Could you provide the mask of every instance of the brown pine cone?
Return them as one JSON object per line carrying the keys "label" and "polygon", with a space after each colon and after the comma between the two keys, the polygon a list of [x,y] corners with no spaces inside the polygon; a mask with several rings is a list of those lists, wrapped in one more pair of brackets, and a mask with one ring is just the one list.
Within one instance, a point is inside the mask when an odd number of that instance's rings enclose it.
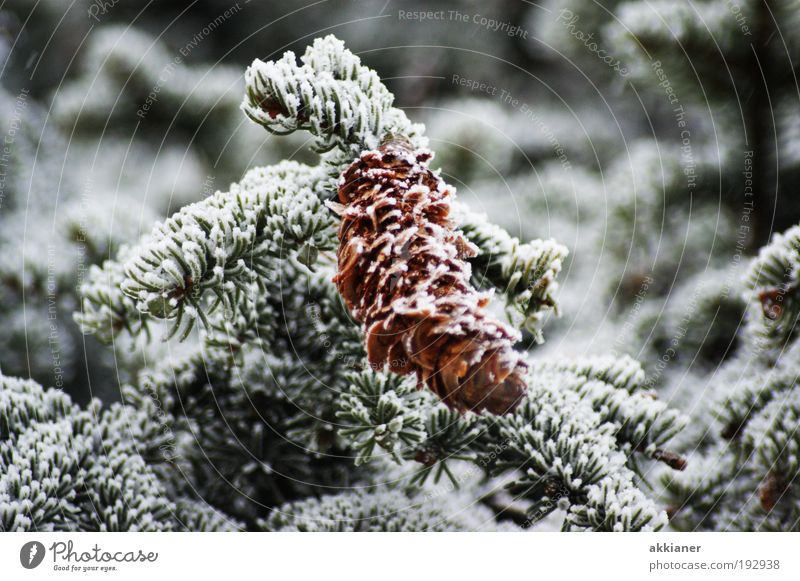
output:
{"label": "brown pine cone", "polygon": [[427,167],[432,155],[428,150],[415,151],[403,138],[391,138],[377,150],[365,152],[341,174],[338,196],[341,206],[336,207],[342,218],[339,234],[338,273],[333,279],[353,316],[365,325],[367,353],[371,365],[378,370],[387,366],[397,374],[417,373],[418,387],[427,384],[450,408],[503,414],[515,408],[525,393],[525,363],[513,347],[520,334],[491,316],[485,308],[490,296],[476,291],[470,284],[471,268],[466,260],[478,251],[457,231],[449,217],[451,188]]}

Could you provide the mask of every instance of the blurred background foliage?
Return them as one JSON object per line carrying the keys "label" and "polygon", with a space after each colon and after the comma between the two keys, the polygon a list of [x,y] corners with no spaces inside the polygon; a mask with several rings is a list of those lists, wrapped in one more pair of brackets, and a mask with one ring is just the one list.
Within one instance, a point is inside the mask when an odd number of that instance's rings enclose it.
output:
{"label": "blurred background foliage", "polygon": [[244,69],[254,58],[269,59],[306,46],[315,37],[333,32],[380,74],[410,117],[426,123],[438,166],[464,199],[523,240],[553,237],[568,246],[572,255],[561,277],[561,318],[548,321],[542,354],[628,353],[642,360],[654,386],[687,403],[697,395],[681,377],[706,374],[738,350],[737,332],[745,310],[740,268],[771,235],[800,220],[796,191],[800,158],[795,69],[798,17],[797,2],[568,2],[332,0],[316,2],[270,2],[215,0],[172,2],[10,0],[1,5],[3,134],[13,142],[3,161],[2,245],[19,250],[0,257],[0,366],[4,374],[32,377],[46,385],[64,386],[81,402],[93,394],[116,400],[119,386],[142,366],[149,353],[118,344],[112,352],[79,334],[70,314],[79,307],[74,291],[89,265],[98,263],[180,206],[225,188],[251,167],[285,158],[306,159],[309,155],[300,135],[278,140],[247,121],[240,111]]}

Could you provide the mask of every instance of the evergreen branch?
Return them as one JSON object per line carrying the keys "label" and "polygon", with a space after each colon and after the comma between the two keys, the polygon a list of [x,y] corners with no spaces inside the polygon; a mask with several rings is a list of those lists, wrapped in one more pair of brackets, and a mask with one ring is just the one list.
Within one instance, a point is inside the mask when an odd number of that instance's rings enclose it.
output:
{"label": "evergreen branch", "polygon": [[[270,517],[260,521],[261,529],[271,531],[308,531],[390,532],[413,531],[473,531],[487,528],[487,524],[492,522],[489,510],[479,511],[472,519],[441,497],[432,498],[409,496],[398,490],[382,488],[371,492],[359,491],[310,499],[278,507]],[[493,528],[490,523],[488,530]]]}
{"label": "evergreen branch", "polygon": [[392,106],[394,98],[374,71],[360,64],[360,59],[345,48],[343,42],[332,36],[314,40],[298,63],[293,52],[288,52],[279,60],[270,62],[254,61],[245,74],[246,95],[242,108],[248,117],[272,133],[284,135],[300,130],[308,131],[315,137],[317,150],[323,152],[338,148],[338,154],[333,157],[339,164],[348,163],[364,150],[376,148],[387,133],[401,134],[414,141],[416,146],[425,145],[421,136],[422,128],[410,123],[404,112]]}
{"label": "evergreen branch", "polygon": [[416,389],[395,375],[386,375],[367,372],[360,374],[349,374],[347,378],[350,384],[349,392],[341,397],[337,418],[346,424],[339,429],[340,436],[352,438],[357,455],[355,459],[356,466],[362,464],[372,459],[375,448],[380,447],[390,454],[398,463],[404,453],[401,447],[416,448],[426,437],[421,415],[421,398],[408,398]]}
{"label": "evergreen branch", "polygon": [[752,311],[751,321],[762,348],[766,348],[769,356],[775,357],[775,352],[794,338],[800,311],[800,226],[795,226],[784,233],[775,235],[770,244],[760,250],[758,256],[751,264],[745,281],[752,291],[755,307]]}
{"label": "evergreen branch", "polygon": [[[62,530],[141,531],[173,530],[180,527],[176,518],[190,516],[197,509],[191,501],[183,498],[179,509],[153,469],[147,465],[136,449],[153,446],[158,431],[146,416],[118,405],[102,411],[97,400],[86,410],[79,409],[60,391],[43,389],[34,382],[0,377],[0,527],[0,531]],[[223,529],[228,521],[220,518],[207,526]]]}
{"label": "evergreen branch", "polygon": [[471,259],[474,282],[480,288],[492,287],[501,292],[506,299],[508,316],[511,322],[532,332],[539,338],[543,312],[551,309],[558,312],[555,294],[558,289],[557,277],[568,252],[567,248],[551,240],[535,240],[524,244],[512,237],[501,228],[489,222],[485,215],[475,213],[458,204],[454,204],[455,216],[466,239],[479,249],[478,255]]}
{"label": "evergreen branch", "polygon": [[122,264],[131,254],[129,247],[122,247],[118,254],[118,261],[105,261],[101,267],[94,265],[90,268],[86,281],[80,287],[81,302],[81,311],[74,314],[75,319],[84,333],[96,335],[103,343],[111,343],[114,336],[123,329],[133,336],[143,333],[149,336],[148,316],[137,310],[135,300],[123,293],[121,287],[126,278]]}
{"label": "evergreen branch", "polygon": [[[165,222],[158,225],[125,265],[126,278],[122,285],[123,293],[136,300],[138,309],[154,317],[175,320],[173,331],[186,338],[198,318],[208,323],[206,313],[221,305],[225,312],[233,312],[252,289],[251,283],[263,288],[262,281],[274,269],[275,261],[296,252],[307,259],[309,266],[315,260],[317,251],[332,248],[333,220],[318,197],[319,173],[312,168],[292,162],[284,162],[272,168],[251,170],[239,184],[234,184],[229,192],[219,192],[203,201],[187,206]],[[210,293],[217,300],[210,304],[205,301]]]}

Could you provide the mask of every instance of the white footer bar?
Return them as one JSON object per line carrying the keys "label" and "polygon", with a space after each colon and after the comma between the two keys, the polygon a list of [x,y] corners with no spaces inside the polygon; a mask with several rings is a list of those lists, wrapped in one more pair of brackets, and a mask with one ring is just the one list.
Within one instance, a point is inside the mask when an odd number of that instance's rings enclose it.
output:
{"label": "white footer bar", "polygon": [[237,533],[24,533],[0,533],[0,579],[100,578],[119,580],[167,579],[176,574],[191,579],[282,579],[367,580],[426,578],[441,574],[443,579],[526,580],[564,578],[593,578],[599,574],[618,580],[669,579],[800,579],[800,534],[701,533],[683,534],[437,533],[319,533],[315,534]]}

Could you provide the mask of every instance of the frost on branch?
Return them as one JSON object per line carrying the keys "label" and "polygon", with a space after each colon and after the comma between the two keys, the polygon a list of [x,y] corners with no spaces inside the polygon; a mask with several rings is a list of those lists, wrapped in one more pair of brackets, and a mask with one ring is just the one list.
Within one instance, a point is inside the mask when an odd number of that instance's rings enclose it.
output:
{"label": "frost on branch", "polygon": [[[455,485],[460,481],[455,471],[459,463],[470,462],[484,475],[497,478],[515,504],[524,507],[524,515],[516,524],[531,526],[560,508],[564,509],[563,528],[573,530],[646,530],[663,528],[667,515],[638,488],[639,459],[649,458],[667,463],[671,468],[683,468],[681,457],[661,449],[684,424],[683,418],[643,392],[637,392],[643,377],[640,367],[631,360],[619,362],[609,357],[583,361],[534,364],[526,377],[529,392],[516,410],[504,416],[460,415],[445,408],[426,393],[417,393],[396,380],[393,385],[373,374],[360,377],[358,384],[339,404],[343,411],[338,416],[348,424],[341,434],[351,439],[359,450],[358,462],[381,462],[389,457],[421,463],[414,481],[422,487],[433,474],[435,484],[445,474]],[[396,436],[405,429],[406,439]]]}
{"label": "frost on branch", "polygon": [[534,240],[524,244],[501,228],[489,222],[485,215],[474,213],[461,204],[454,203],[455,218],[466,239],[477,248],[477,255],[471,258],[473,280],[479,288],[494,287],[506,298],[509,321],[533,333],[541,340],[540,328],[543,314],[550,309],[558,312],[555,294],[558,289],[557,277],[568,254],[567,248],[553,240]]}
{"label": "frost on branch", "polygon": [[[567,250],[552,241],[521,242],[464,208],[456,207],[450,223],[446,186],[428,167],[421,127],[410,123],[379,79],[333,37],[317,40],[299,63],[291,53],[272,63],[255,62],[247,74],[246,114],[275,133],[310,131],[321,154],[317,166],[288,162],[249,171],[240,183],[180,210],[133,246],[91,273],[83,288],[83,313],[77,317],[85,329],[109,341],[120,331],[139,335],[158,320],[166,321],[185,343],[177,356],[159,357],[123,389],[126,404],[149,419],[143,457],[178,510],[200,489],[207,506],[182,520],[189,526],[214,529],[221,520],[251,529],[359,528],[363,513],[369,515],[369,530],[479,528],[473,516],[493,527],[510,512],[516,525],[531,526],[550,514],[562,520],[564,529],[646,530],[664,527],[666,513],[642,491],[641,463],[656,460],[681,468],[665,447],[682,420],[641,388],[641,372],[631,361],[595,360],[585,362],[531,361],[525,352],[510,349],[516,330],[480,311],[485,300],[475,288],[494,289],[504,298],[511,323],[538,332],[543,312],[555,308],[556,281]],[[369,318],[369,301],[342,301],[332,280],[338,269],[340,287],[357,286],[371,277],[395,274],[397,284],[431,282],[430,302],[454,324],[433,334],[482,341],[466,350],[465,367],[501,352],[517,380],[519,406],[503,417],[450,410],[428,391],[369,364],[363,329],[351,315]],[[402,134],[421,159],[399,150],[389,172],[373,171],[368,179],[386,179],[387,193],[410,176],[423,182],[408,184],[408,215],[398,219],[399,197],[387,195],[372,216],[398,238],[410,239],[424,229],[421,278],[411,278],[414,250],[392,267],[361,271],[360,279],[348,278],[335,259],[337,215],[326,207],[337,192],[340,172],[382,154],[375,149]],[[470,497],[469,521],[454,518],[449,503],[458,493]],[[445,481],[462,491],[435,495],[437,502],[420,502]],[[382,314],[394,318],[431,305],[406,300],[405,308]],[[507,376],[504,365],[488,365],[492,382]],[[359,260],[355,247],[341,246],[338,258]],[[411,507],[402,518],[380,506]],[[459,300],[448,301],[448,284],[460,291]],[[203,322],[198,336],[190,333],[197,319]],[[332,494],[334,490],[355,489],[371,492]],[[353,223],[346,207],[331,205]],[[416,211],[426,213],[425,220],[407,219]],[[506,499],[521,510],[503,510]],[[454,348],[453,362],[465,354]],[[421,353],[410,344],[408,355]]]}
{"label": "frost on branch", "polygon": [[123,263],[130,254],[129,247],[122,247],[117,254],[118,261],[107,260],[100,266],[94,265],[90,267],[88,279],[81,287],[82,304],[81,311],[73,316],[85,333],[95,334],[102,342],[110,343],[116,333],[124,329],[132,335],[148,332],[148,317],[136,310],[136,301],[122,292],[122,283],[126,280]]}
{"label": "frost on branch", "polygon": [[363,532],[406,532],[423,531],[427,532],[511,530],[510,528],[493,524],[492,513],[482,506],[470,513],[445,498],[432,498],[408,496],[401,491],[389,489],[371,492],[359,491],[306,500],[277,508],[271,516],[261,522],[261,527],[268,531]]}
{"label": "frost on branch", "polygon": [[797,428],[800,415],[800,392],[797,387],[800,376],[800,346],[797,342],[795,329],[798,315],[798,273],[800,269],[800,227],[795,226],[783,234],[777,234],[752,262],[746,277],[750,306],[743,332],[744,344],[733,358],[720,369],[711,385],[711,397],[701,404],[701,417],[709,427],[689,460],[690,469],[684,474],[663,477],[669,493],[673,522],[677,528],[695,530],[758,530],[779,531],[798,530],[800,501],[798,453],[800,449],[800,432]]}
{"label": "frost on branch", "polygon": [[775,235],[771,243],[760,250],[758,257],[751,266],[747,278],[748,286],[753,289],[753,297],[757,302],[752,315],[753,325],[765,348],[778,351],[795,338],[797,322],[800,315],[800,286],[800,226],[795,226],[784,233]]}
{"label": "frost on branch", "polygon": [[358,452],[354,462],[358,465],[377,457],[376,447],[380,447],[393,457],[397,462],[401,462],[401,453],[417,447],[424,441],[426,434],[423,425],[422,398],[412,396],[414,386],[392,374],[387,375],[370,373],[363,375],[352,375],[348,378],[351,384],[350,390],[341,397],[340,410],[336,417],[343,423],[339,431],[341,436],[352,439],[354,447]]}
{"label": "frost on branch", "polygon": [[[118,405],[102,411],[97,401],[86,410],[79,409],[60,391],[42,389],[36,382],[0,377],[0,531],[84,530],[103,531],[154,531],[179,529],[183,520],[191,519],[197,524],[211,524],[211,512],[200,503],[183,498],[173,499],[155,471],[139,453],[159,446],[158,428],[140,412],[130,412]],[[233,521],[215,518],[216,528],[230,528]]]}
{"label": "frost on branch", "polygon": [[[674,432],[651,426],[640,427],[638,432],[625,424],[646,419],[648,413],[632,411],[641,401],[631,400],[627,406],[609,402],[608,393],[624,401],[623,390],[598,379],[592,380],[579,371],[588,367],[586,363],[564,364],[556,366],[533,367],[529,374],[529,390],[527,398],[514,414],[500,418],[495,426],[487,426],[486,435],[497,433],[495,444],[505,445],[492,467],[493,472],[514,469],[522,474],[508,484],[512,492],[532,501],[527,513],[533,523],[552,512],[562,502],[567,509],[564,529],[645,530],[662,528],[666,523],[666,516],[638,487],[636,473],[627,466],[635,454],[651,455],[650,443],[666,441]],[[592,365],[612,376],[598,361]],[[667,424],[679,422],[674,416]]]}
{"label": "frost on branch", "polygon": [[[300,259],[312,264],[318,251],[332,248],[332,218],[322,204],[318,191],[320,174],[314,168],[291,162],[284,162],[271,168],[250,170],[240,184],[232,184],[230,192],[219,192],[204,200],[185,207],[152,231],[137,248],[132,249],[124,267],[125,277],[120,286],[125,295],[135,300],[138,310],[154,317],[174,320],[173,331],[187,337],[198,317],[208,325],[207,313],[221,306],[225,312],[233,312],[252,292],[251,283],[257,284],[274,269],[275,260],[298,254]],[[114,291],[98,289],[104,275],[110,278],[118,275],[118,268],[109,263],[103,271],[95,271],[85,290],[92,310],[105,310],[92,316],[88,330],[98,316],[109,315],[118,319],[124,318],[125,300]]]}
{"label": "frost on branch", "polygon": [[421,134],[423,128],[410,122],[403,111],[392,106],[394,97],[384,86],[376,72],[362,65],[359,58],[345,48],[344,43],[332,36],[315,40],[298,63],[293,52],[287,52],[280,60],[265,62],[257,60],[246,70],[247,95],[242,106],[247,116],[273,133],[284,135],[299,130],[309,131],[316,138],[315,147],[322,152],[338,149],[332,158],[337,165],[348,164],[364,150],[376,148],[386,133],[404,134],[416,146],[425,146],[425,141]]}
{"label": "frost on branch", "polygon": [[661,447],[668,442],[685,427],[686,420],[677,410],[670,410],[665,403],[658,401],[655,393],[644,389],[644,373],[637,362],[628,357],[615,358],[608,356],[588,359],[576,362],[562,361],[544,361],[534,366],[533,372],[564,371],[574,374],[579,381],[568,382],[567,386],[575,390],[599,414],[603,421],[616,425],[615,437],[622,450],[628,453],[639,452],[679,470],[685,468],[685,459],[674,453],[665,450]]}

